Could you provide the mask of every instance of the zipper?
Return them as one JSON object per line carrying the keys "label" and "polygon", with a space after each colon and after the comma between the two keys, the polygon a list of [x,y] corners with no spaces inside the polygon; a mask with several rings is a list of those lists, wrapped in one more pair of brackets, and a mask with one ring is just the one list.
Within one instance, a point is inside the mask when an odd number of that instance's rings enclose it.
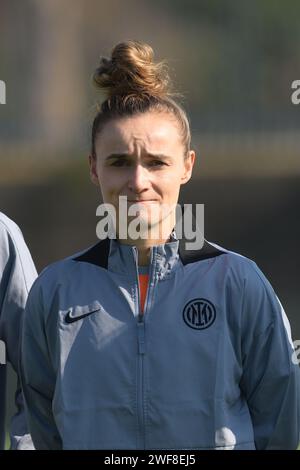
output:
{"label": "zipper", "polygon": [[139,429],[138,448],[146,449],[146,424],[144,399],[145,391],[145,364],[144,364],[146,352],[145,335],[145,315],[148,310],[148,305],[150,297],[150,287],[155,270],[155,247],[153,247],[150,262],[149,279],[147,293],[144,308],[144,312],[141,311],[140,300],[140,288],[138,268],[138,255],[136,247],[134,247],[134,252],[135,264],[137,281],[138,293],[137,297],[138,303],[137,311],[138,311],[137,329],[138,343],[138,358],[137,399],[137,405]]}
{"label": "zipper", "polygon": [[133,247],[135,260],[135,264],[137,283],[137,300],[138,304],[137,309],[138,312],[137,323],[138,355],[138,362],[137,385],[137,403],[138,425],[139,429],[138,438],[138,449],[145,449],[146,444],[145,441],[145,421],[144,398],[144,366],[145,344],[145,327],[144,316],[141,310],[140,303],[140,286],[139,279],[137,255],[137,251],[135,247]]}
{"label": "zipper", "polygon": [[145,432],[145,420],[144,397],[144,366],[145,344],[145,324],[143,320],[139,320],[137,324],[138,330],[138,388],[137,401],[138,409],[139,435],[139,443],[138,448],[145,449],[146,444],[145,439],[146,439]]}

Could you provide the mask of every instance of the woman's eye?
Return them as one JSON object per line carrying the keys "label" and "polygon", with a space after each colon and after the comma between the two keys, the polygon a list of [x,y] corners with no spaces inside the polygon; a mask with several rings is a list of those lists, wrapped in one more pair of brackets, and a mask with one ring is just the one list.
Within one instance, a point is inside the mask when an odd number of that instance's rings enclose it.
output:
{"label": "woman's eye", "polygon": [[117,160],[113,162],[112,162],[111,166],[117,167],[128,166],[129,162],[125,162],[127,161],[121,159]]}
{"label": "woman's eye", "polygon": [[150,161],[150,166],[162,166],[167,164],[160,160],[155,160],[151,162]]}

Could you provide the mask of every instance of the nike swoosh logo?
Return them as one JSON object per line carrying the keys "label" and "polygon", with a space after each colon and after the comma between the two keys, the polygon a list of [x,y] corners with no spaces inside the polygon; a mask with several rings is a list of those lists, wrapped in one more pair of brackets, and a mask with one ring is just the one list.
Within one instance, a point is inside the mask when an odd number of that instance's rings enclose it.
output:
{"label": "nike swoosh logo", "polygon": [[98,308],[81,315],[77,316],[71,316],[72,309],[70,309],[67,313],[65,317],[65,323],[70,324],[74,322],[78,321],[88,316],[101,310],[102,309]]}

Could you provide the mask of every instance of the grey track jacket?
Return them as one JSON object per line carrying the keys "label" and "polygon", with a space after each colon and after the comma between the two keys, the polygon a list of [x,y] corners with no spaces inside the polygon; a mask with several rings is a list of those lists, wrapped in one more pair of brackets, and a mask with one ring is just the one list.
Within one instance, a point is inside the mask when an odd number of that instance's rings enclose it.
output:
{"label": "grey track jacket", "polygon": [[200,251],[185,251],[185,240],[177,240],[173,238],[169,243],[152,247],[148,289],[144,314],[140,316],[137,249],[108,238],[81,253],[49,266],[40,276],[32,288],[26,308],[22,347],[22,379],[30,429],[35,447],[42,449],[296,449],[299,439],[300,415],[299,368],[292,360],[293,351],[288,320],[271,286],[253,261],[207,242]]}
{"label": "grey track jacket", "polygon": [[[31,256],[25,243],[21,232],[18,226],[4,214],[0,213],[0,449],[4,449],[5,435],[5,412],[6,378],[6,362],[10,362],[15,371],[18,372],[18,362],[21,324],[24,310],[29,290],[37,274]],[[12,420],[11,427],[11,448],[16,449],[32,449],[33,445],[27,429],[23,400],[20,388],[17,389],[15,397],[17,412]]]}

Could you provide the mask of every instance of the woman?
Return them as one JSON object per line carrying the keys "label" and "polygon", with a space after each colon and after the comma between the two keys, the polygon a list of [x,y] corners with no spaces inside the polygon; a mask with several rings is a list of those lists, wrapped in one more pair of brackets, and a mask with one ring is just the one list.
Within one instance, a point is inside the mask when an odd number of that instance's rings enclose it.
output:
{"label": "woman", "polygon": [[[164,65],[153,63],[153,51],[148,45],[130,41],[116,45],[110,59],[102,59],[94,78],[98,87],[108,93],[94,121],[92,131],[92,150],[89,159],[92,182],[100,186],[104,202],[114,207],[117,215],[114,228],[118,237],[103,239],[93,247],[49,267],[40,275],[30,294],[26,310],[22,354],[22,379],[31,433],[36,449],[295,449],[299,439],[299,369],[291,360],[293,351],[287,319],[271,286],[252,261],[207,242],[198,250],[188,250],[184,238],[178,239],[175,229],[175,209],[180,189],[191,177],[195,154],[190,148],[190,132],[186,114],[170,95],[168,76]],[[126,236],[120,236],[121,226],[134,207],[148,236],[138,238],[128,230]],[[128,201],[128,214],[119,213],[121,197]]]}

